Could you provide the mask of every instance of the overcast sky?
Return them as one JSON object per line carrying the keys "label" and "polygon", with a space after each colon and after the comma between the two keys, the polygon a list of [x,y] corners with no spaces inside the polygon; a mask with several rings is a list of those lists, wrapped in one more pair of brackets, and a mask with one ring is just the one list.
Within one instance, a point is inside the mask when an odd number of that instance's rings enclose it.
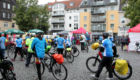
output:
{"label": "overcast sky", "polygon": [[[49,2],[54,2],[55,0],[38,0],[38,4],[40,5],[41,4],[47,4]],[[65,1],[63,0],[56,0],[58,1]]]}

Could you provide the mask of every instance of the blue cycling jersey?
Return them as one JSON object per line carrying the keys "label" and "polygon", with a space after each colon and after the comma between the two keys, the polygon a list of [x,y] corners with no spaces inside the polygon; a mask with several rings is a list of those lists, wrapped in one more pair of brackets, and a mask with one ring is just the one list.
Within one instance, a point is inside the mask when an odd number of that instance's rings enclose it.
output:
{"label": "blue cycling jersey", "polygon": [[1,38],[2,40],[1,45],[2,43],[1,49],[5,49],[5,42],[6,38],[2,36]]}
{"label": "blue cycling jersey", "polygon": [[62,48],[63,49],[64,48],[63,44],[64,42],[64,38],[59,37],[59,39],[58,37],[56,41],[57,45],[57,48]]}
{"label": "blue cycling jersey", "polygon": [[70,39],[68,38],[64,40],[66,41],[65,42],[66,46],[71,46]]}
{"label": "blue cycling jersey", "polygon": [[108,38],[112,41],[114,41],[113,37]]}
{"label": "blue cycling jersey", "polygon": [[20,38],[16,40],[16,47],[22,47],[22,38]]}
{"label": "blue cycling jersey", "polygon": [[108,57],[113,57],[113,49],[112,51],[113,43],[108,39],[106,39],[102,41],[102,45],[105,49],[103,53],[103,56]]}
{"label": "blue cycling jersey", "polygon": [[100,35],[99,40],[102,41],[102,37]]}

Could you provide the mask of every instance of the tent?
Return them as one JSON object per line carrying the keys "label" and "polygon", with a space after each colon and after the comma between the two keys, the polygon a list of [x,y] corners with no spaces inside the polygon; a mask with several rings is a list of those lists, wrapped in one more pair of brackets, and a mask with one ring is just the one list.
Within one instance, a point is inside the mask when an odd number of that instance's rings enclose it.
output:
{"label": "tent", "polygon": [[138,25],[132,28],[131,28],[127,31],[129,34],[130,41],[129,48],[130,51],[134,51],[136,47],[135,43],[138,41],[139,43],[140,41],[140,24],[138,24]]}
{"label": "tent", "polygon": [[[76,34],[80,34],[85,33],[85,35],[87,31],[81,27],[80,28],[76,30],[71,32],[72,33]],[[89,34],[91,34],[90,31]]]}

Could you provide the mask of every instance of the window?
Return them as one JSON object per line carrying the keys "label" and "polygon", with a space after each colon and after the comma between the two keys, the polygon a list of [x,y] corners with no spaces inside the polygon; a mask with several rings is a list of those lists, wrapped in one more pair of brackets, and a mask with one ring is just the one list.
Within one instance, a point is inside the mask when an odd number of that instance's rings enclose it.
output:
{"label": "window", "polygon": [[69,10],[67,10],[67,13],[69,13]]}
{"label": "window", "polygon": [[75,3],[70,3],[70,6],[73,6],[74,4]]}
{"label": "window", "polygon": [[78,22],[78,16],[74,16],[74,22]]}
{"label": "window", "polygon": [[6,18],[6,13],[3,13],[3,18]]}
{"label": "window", "polygon": [[85,0],[84,5],[87,5],[87,1],[86,2]]}
{"label": "window", "polygon": [[53,6],[53,9],[58,9],[58,4],[57,4]]}
{"label": "window", "polygon": [[111,20],[114,20],[114,14],[111,15]]}
{"label": "window", "polygon": [[87,29],[87,24],[84,24],[84,29]]}
{"label": "window", "polygon": [[13,5],[12,10],[14,10],[14,6]]}
{"label": "window", "polygon": [[75,23],[74,25],[74,29],[78,29],[78,23]]}
{"label": "window", "polygon": [[4,22],[4,27],[8,27],[8,22]]}
{"label": "window", "polygon": [[71,24],[69,24],[69,27],[71,27]]}
{"label": "window", "polygon": [[84,21],[87,21],[87,16],[84,16]]}
{"label": "window", "polygon": [[111,10],[114,10],[114,6],[111,6]]}
{"label": "window", "polygon": [[12,17],[15,17],[15,15],[16,14],[12,13]]}
{"label": "window", "polygon": [[15,26],[15,23],[12,23],[12,28],[16,27]]}
{"label": "window", "polygon": [[8,9],[10,9],[10,4],[8,4]]}
{"label": "window", "polygon": [[6,8],[6,3],[3,3],[3,8]]}
{"label": "window", "polygon": [[60,9],[63,9],[64,7],[63,3],[62,5],[61,3],[59,6]]}
{"label": "window", "polygon": [[84,12],[87,12],[87,9],[84,9]]}
{"label": "window", "polygon": [[61,24],[60,23],[59,28],[64,28],[64,26],[65,25]]}
{"label": "window", "polygon": [[125,17],[121,17],[121,23],[125,23]]}
{"label": "window", "polygon": [[111,3],[116,1],[114,0],[110,0]]}
{"label": "window", "polygon": [[51,8],[51,5],[49,5],[49,8]]}
{"label": "window", "polygon": [[8,18],[10,18],[10,14],[8,12]]}
{"label": "window", "polygon": [[114,29],[114,24],[112,22],[111,27],[111,29]]}
{"label": "window", "polygon": [[64,19],[59,19],[59,21],[64,21]]}
{"label": "window", "polygon": [[69,16],[69,20],[71,20],[71,16]]}
{"label": "window", "polygon": [[106,30],[106,24],[103,24],[103,30]]}
{"label": "window", "polygon": [[55,24],[54,23],[53,28],[58,28],[58,26],[59,25]]}

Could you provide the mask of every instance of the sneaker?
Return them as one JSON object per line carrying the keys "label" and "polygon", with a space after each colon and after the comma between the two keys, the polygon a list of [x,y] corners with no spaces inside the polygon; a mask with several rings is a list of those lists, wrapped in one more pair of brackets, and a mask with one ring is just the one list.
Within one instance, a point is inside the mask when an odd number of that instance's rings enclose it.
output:
{"label": "sneaker", "polygon": [[106,80],[115,80],[112,78],[106,78]]}
{"label": "sneaker", "polygon": [[23,59],[20,59],[20,61],[23,61]]}
{"label": "sneaker", "polygon": [[13,61],[15,61],[15,59],[10,59]]}
{"label": "sneaker", "polygon": [[93,80],[99,80],[98,76],[97,78],[93,73],[93,75],[89,75],[95,79]]}

